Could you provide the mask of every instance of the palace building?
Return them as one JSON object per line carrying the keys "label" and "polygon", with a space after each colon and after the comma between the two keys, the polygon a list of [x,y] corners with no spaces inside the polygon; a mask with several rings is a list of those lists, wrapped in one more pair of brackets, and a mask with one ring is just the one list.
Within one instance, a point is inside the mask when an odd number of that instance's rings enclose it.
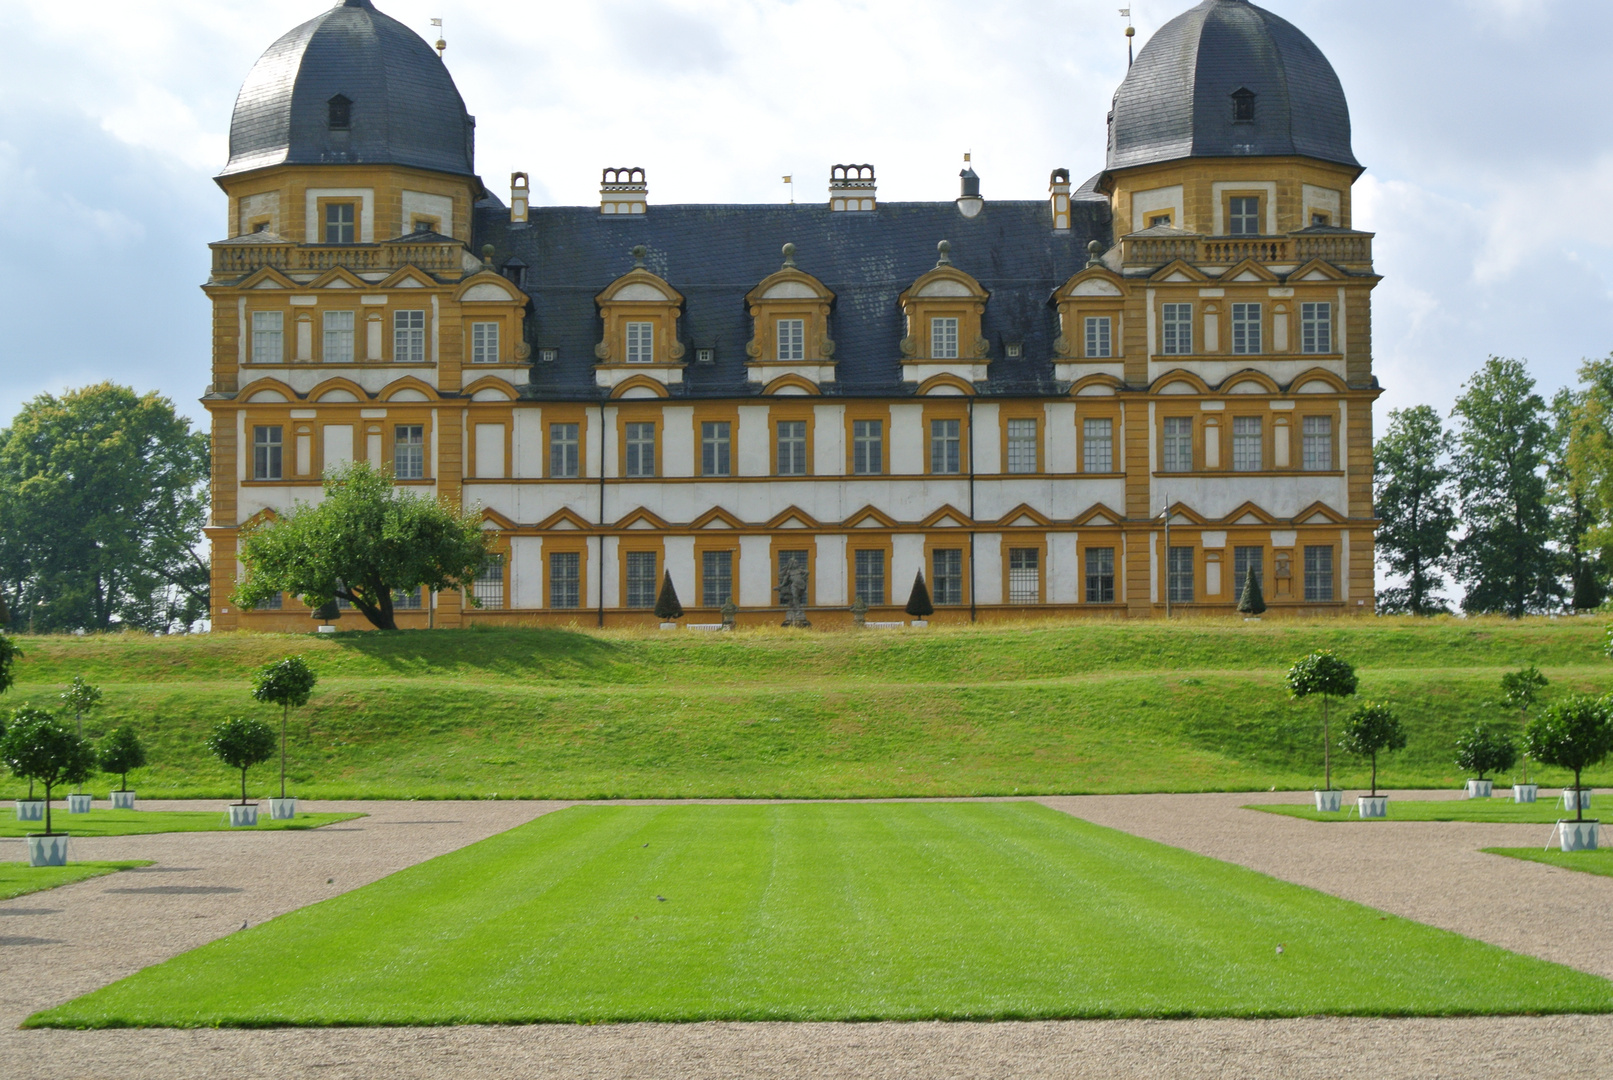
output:
{"label": "palace building", "polygon": [[475,173],[473,121],[437,51],[366,0],[347,0],[270,45],[241,87],[220,184],[229,199],[227,238],[212,244],[213,376],[203,401],[213,420],[212,580],[215,628],[307,629],[309,612],[293,597],[246,612],[231,606],[241,529],[319,495],[324,470],[366,460],[410,487],[480,512],[497,554],[470,591],[400,598],[400,625],[536,622],[647,626],[662,573],[669,571],[692,623],[714,623],[730,598],[741,622],[780,622],[780,568],[805,565],[812,622],[833,625],[861,597],[872,621],[897,621],[921,571],[942,621],[1032,616],[1146,617],[1230,610],[1251,567],[1273,612],[1371,612],[1374,597],[1372,484],[1371,235],[1352,229],[1351,186],[1359,175],[1344,92],[1327,59],[1299,29],[1245,0],[1207,0],[1169,22],[1142,49],[1113,98],[1104,166],[1083,183],[1053,167],[1045,200],[993,201],[967,167],[953,202],[882,202],[871,164],[833,165],[823,199],[797,205],[656,205],[642,168],[605,168],[597,206],[532,206],[525,173],[496,193]]}

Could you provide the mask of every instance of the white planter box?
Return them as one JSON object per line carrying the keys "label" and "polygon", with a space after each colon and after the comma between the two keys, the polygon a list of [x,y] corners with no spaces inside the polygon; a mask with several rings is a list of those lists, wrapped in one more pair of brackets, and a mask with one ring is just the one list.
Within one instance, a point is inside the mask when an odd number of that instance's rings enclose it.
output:
{"label": "white planter box", "polygon": [[132,789],[127,791],[114,791],[110,793],[111,807],[115,809],[131,810],[135,808],[135,793]]}
{"label": "white planter box", "polygon": [[1588,850],[1596,850],[1598,846],[1598,821],[1592,820],[1577,821],[1573,820],[1565,820],[1558,823],[1560,849],[1565,852]]}
{"label": "white planter box", "polygon": [[1388,795],[1372,796],[1358,796],[1358,813],[1361,818],[1386,818]]}
{"label": "white planter box", "polygon": [[70,814],[86,814],[91,811],[93,796],[88,794],[69,794],[67,798],[68,810]]}
{"label": "white planter box", "polygon": [[[1578,789],[1564,789],[1561,796],[1561,804],[1564,810],[1590,809],[1591,805],[1591,788],[1580,788]],[[1575,798],[1577,792],[1578,798],[1578,804],[1576,805]]]}
{"label": "white planter box", "polygon": [[1487,799],[1492,797],[1493,789],[1493,781],[1487,780],[1468,779],[1466,783],[1466,797],[1470,799],[1482,798]]}
{"label": "white planter box", "polygon": [[43,800],[32,800],[18,799],[15,803],[17,821],[42,821],[44,817],[45,804]]}
{"label": "white planter box", "polygon": [[665,631],[678,629],[678,624],[675,622],[663,622],[659,624],[659,629]]}
{"label": "white planter box", "polygon": [[928,623],[927,619],[915,619],[911,621],[910,625],[915,628],[920,628],[927,627]]}
{"label": "white planter box", "polygon": [[1514,784],[1512,790],[1514,803],[1536,803],[1538,795],[1538,784]]}
{"label": "white planter box", "polygon": [[270,798],[270,815],[272,820],[290,820],[295,818],[297,797],[287,797],[285,798]]}
{"label": "white planter box", "polygon": [[237,804],[228,804],[229,822],[232,827],[253,827],[257,825],[259,806],[251,803],[245,805]]}
{"label": "white planter box", "polygon": [[67,853],[69,836],[65,833],[51,835],[31,835],[27,837],[30,865],[34,867],[55,866],[64,866],[67,862]]}
{"label": "white planter box", "polygon": [[884,629],[894,629],[904,627],[905,623],[900,621],[865,621],[864,625],[869,628]]}
{"label": "white planter box", "polygon": [[322,625],[317,628],[317,633],[322,634],[334,634],[336,631],[336,627],[329,625]]}
{"label": "white planter box", "polygon": [[1342,804],[1342,790],[1334,789],[1332,790],[1318,790],[1314,791],[1316,810],[1320,812],[1336,813],[1340,811]]}
{"label": "white planter box", "polygon": [[699,623],[686,624],[686,629],[691,631],[708,632],[720,632],[725,628],[722,623],[711,624]]}

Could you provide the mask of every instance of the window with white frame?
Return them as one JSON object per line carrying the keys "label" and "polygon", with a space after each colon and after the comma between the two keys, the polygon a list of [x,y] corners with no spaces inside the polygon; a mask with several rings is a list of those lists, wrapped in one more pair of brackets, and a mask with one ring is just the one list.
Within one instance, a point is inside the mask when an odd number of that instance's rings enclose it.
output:
{"label": "window with white frame", "polygon": [[1087,603],[1107,604],[1115,602],[1115,549],[1111,547],[1093,547],[1085,550],[1085,599]]}
{"label": "window with white frame", "polygon": [[881,605],[886,602],[885,583],[885,551],[863,549],[854,551],[854,596],[869,605]]}
{"label": "window with white frame", "polygon": [[352,362],[354,358],[354,311],[325,311],[322,316],[323,334],[322,359],[328,363],[339,363]]}
{"label": "window with white frame", "polygon": [[1192,303],[1167,303],[1162,305],[1162,329],[1161,352],[1170,355],[1182,355],[1191,354],[1193,350]]}
{"label": "window with white frame", "polygon": [[707,421],[701,423],[702,455],[702,475],[707,476],[722,477],[731,475],[731,434],[732,424],[728,421]]}
{"label": "window with white frame", "polygon": [[558,357],[558,349],[549,347],[537,349],[537,358],[540,363],[553,363],[557,361]]}
{"label": "window with white frame", "polygon": [[800,361],[805,359],[805,321],[801,319],[778,319],[777,324],[777,337],[778,359],[782,361]]}
{"label": "window with white frame", "polygon": [[1300,304],[1301,312],[1301,352],[1306,353],[1332,353],[1332,304],[1327,302],[1305,302]]}
{"label": "window with white frame", "polygon": [[575,609],[581,607],[580,552],[551,552],[549,558],[549,607],[559,609]]}
{"label": "window with white frame", "polygon": [[645,478],[656,476],[655,427],[654,422],[632,422],[625,425],[625,475],[629,477]]}
{"label": "window with white frame", "polygon": [[1233,583],[1233,596],[1241,596],[1248,573],[1252,568],[1257,582],[1264,591],[1263,568],[1263,547],[1258,545],[1234,546]]}
{"label": "window with white frame", "polygon": [[1111,319],[1106,316],[1090,316],[1085,318],[1085,356],[1089,358],[1106,358],[1111,356]]}
{"label": "window with white frame", "polygon": [[804,476],[807,472],[807,422],[803,420],[779,421],[776,428],[777,447],[776,452],[777,474],[781,476]]}
{"label": "window with white frame", "polygon": [[654,608],[658,583],[657,553],[652,551],[630,551],[625,553],[625,565],[626,587],[625,606],[629,608],[642,609]]}
{"label": "window with white frame", "polygon": [[324,244],[355,244],[356,205],[350,202],[333,202],[325,204],[324,235]]}
{"label": "window with white frame", "polygon": [[934,474],[958,474],[961,470],[961,422],[956,419],[934,419],[930,425],[930,471]]}
{"label": "window with white frame", "polygon": [[963,591],[963,549],[935,549],[932,554],[932,602],[937,605],[958,605],[962,603]]}
{"label": "window with white frame", "polygon": [[425,449],[423,435],[423,425],[396,425],[393,460],[395,477],[401,480],[423,479],[425,475],[424,466]]}
{"label": "window with white frame", "polygon": [[1014,604],[1034,604],[1040,602],[1040,571],[1039,548],[1011,548],[1009,552],[1009,603]]}
{"label": "window with white frame", "polygon": [[1260,354],[1262,350],[1262,305],[1258,303],[1233,303],[1231,307],[1232,311],[1232,353],[1237,354]]}
{"label": "window with white frame", "polygon": [[1259,417],[1238,416],[1233,418],[1233,470],[1243,472],[1259,471],[1263,469],[1263,420]]}
{"label": "window with white frame", "polygon": [[256,363],[282,363],[284,355],[283,346],[283,312],[263,312],[252,313],[252,347],[251,360]]}
{"label": "window with white frame", "polygon": [[551,423],[549,430],[549,474],[551,478],[577,478],[580,474],[580,448],[579,425],[575,423]]}
{"label": "window with white frame", "polygon": [[958,357],[958,319],[954,317],[937,317],[930,319],[931,357],[941,359],[954,359]]}
{"label": "window with white frame", "polygon": [[1324,416],[1309,416],[1302,419],[1302,468],[1308,471],[1331,471],[1333,467],[1333,431],[1332,418]]}
{"label": "window with white frame", "polygon": [[853,474],[858,475],[880,475],[883,470],[883,431],[882,420],[853,420]]}
{"label": "window with white frame", "polygon": [[733,597],[733,552],[728,550],[702,552],[702,605],[708,608],[720,608]]}
{"label": "window with white frame", "polygon": [[626,341],[626,363],[652,363],[654,358],[653,347],[654,323],[634,321],[625,323]]}
{"label": "window with white frame", "polygon": [[283,429],[280,425],[254,426],[254,480],[277,480],[283,478]]}
{"label": "window with white frame", "polygon": [[503,609],[504,603],[503,554],[489,554],[472,583],[472,595],[478,607],[485,609]]}
{"label": "window with white frame", "polygon": [[1007,420],[1007,472],[1012,473],[1034,473],[1038,471],[1038,425],[1036,419],[1024,418]]}
{"label": "window with white frame", "polygon": [[1113,423],[1111,418],[1086,418],[1083,422],[1083,454],[1082,459],[1083,471],[1093,473],[1108,473],[1114,471],[1113,440]]}
{"label": "window with white frame", "polygon": [[1191,417],[1166,417],[1163,421],[1161,472],[1189,472],[1193,470],[1193,423]]}
{"label": "window with white frame", "polygon": [[1306,601],[1317,601],[1326,602],[1334,600],[1333,559],[1333,547],[1328,545],[1314,546],[1304,547],[1304,596]]}
{"label": "window with white frame", "polygon": [[423,363],[425,359],[425,312],[421,310],[400,310],[394,312],[393,360],[397,363]]}
{"label": "window with white frame", "polygon": [[392,597],[392,603],[395,610],[421,610],[423,606],[423,586],[416,586],[412,591],[406,592],[394,590]]}
{"label": "window with white frame", "polygon": [[1194,548],[1187,546],[1173,546],[1169,548],[1168,561],[1167,585],[1169,598],[1172,603],[1185,603],[1194,601]]}
{"label": "window with white frame", "polygon": [[1236,236],[1243,235],[1252,236],[1261,235],[1260,214],[1260,198],[1256,196],[1236,196],[1229,199],[1229,234]]}
{"label": "window with white frame", "polygon": [[471,328],[472,363],[490,364],[499,362],[499,324],[495,322],[473,322]]}

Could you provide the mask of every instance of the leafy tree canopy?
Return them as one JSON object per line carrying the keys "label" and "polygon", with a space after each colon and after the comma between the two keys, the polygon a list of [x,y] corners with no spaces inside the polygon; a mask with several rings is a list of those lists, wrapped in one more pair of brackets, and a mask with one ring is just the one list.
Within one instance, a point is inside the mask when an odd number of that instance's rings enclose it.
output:
{"label": "leafy tree canopy", "polygon": [[1589,389],[1562,388],[1551,401],[1552,424],[1547,467],[1548,500],[1551,535],[1567,578],[1569,606],[1577,610],[1597,609],[1606,598],[1610,562],[1606,545],[1613,540],[1602,527],[1605,518],[1603,486],[1597,483],[1596,473],[1604,464],[1597,459],[1606,448],[1606,404],[1594,382]]}
{"label": "leafy tree canopy", "polygon": [[46,815],[46,834],[51,832],[50,805],[52,789],[64,783],[81,784],[89,777],[95,766],[94,752],[90,744],[56,720],[50,713],[38,709],[24,708],[16,711],[0,745],[0,757],[17,777],[39,782],[45,789]]}
{"label": "leafy tree canopy", "polygon": [[1294,698],[1303,698],[1314,695],[1329,697],[1347,697],[1356,693],[1358,682],[1354,667],[1331,650],[1318,650],[1295,662],[1288,671],[1286,681]]}
{"label": "leafy tree canopy", "polygon": [[324,481],[324,498],[317,505],[298,504],[292,512],[245,531],[240,555],[248,574],[231,599],[246,609],[281,592],[290,592],[315,609],[337,598],[348,600],[378,629],[396,629],[392,596],[422,588],[429,592],[468,586],[487,559],[486,539],[478,514],[462,512],[447,502],[410,494],[364,462],[335,469]]}
{"label": "leafy tree canopy", "polygon": [[102,741],[98,750],[98,765],[102,772],[119,776],[121,780],[121,790],[127,790],[127,773],[147,765],[146,751],[132,727],[123,725],[110,732]]}
{"label": "leafy tree canopy", "polygon": [[1377,534],[1377,552],[1385,567],[1405,581],[1405,585],[1384,589],[1378,595],[1378,609],[1384,613],[1406,612],[1424,615],[1446,610],[1438,590],[1450,562],[1457,519],[1450,491],[1452,471],[1447,462],[1451,443],[1437,411],[1427,405],[1389,412],[1387,432],[1374,445],[1374,510],[1382,522]]}
{"label": "leafy tree canopy", "polygon": [[246,804],[246,773],[251,767],[267,761],[273,757],[276,744],[275,735],[269,725],[258,719],[237,717],[224,720],[214,727],[207,741],[208,749],[225,765],[240,771],[242,804]]}
{"label": "leafy tree canopy", "polygon": [[300,707],[306,704],[317,681],[317,676],[301,655],[294,655],[264,666],[253,678],[252,697],[259,702],[281,705],[285,707]]}
{"label": "leafy tree canopy", "polygon": [[1479,724],[1458,735],[1455,744],[1455,764],[1461,769],[1475,773],[1477,779],[1483,780],[1488,772],[1503,772],[1512,768],[1518,758],[1518,748],[1512,736],[1485,725]]}
{"label": "leafy tree canopy", "polygon": [[[1572,695],[1551,704],[1526,725],[1524,740],[1526,752],[1536,760],[1549,765],[1570,769],[1574,772],[1574,789],[1580,789],[1582,771],[1599,763],[1613,750],[1613,719],[1610,719],[1607,700],[1584,695]],[[1576,818],[1583,819],[1583,806],[1576,800]]]}
{"label": "leafy tree canopy", "polygon": [[23,655],[21,650],[11,638],[0,631],[0,694],[12,686],[14,682],[13,668],[16,661]]}
{"label": "leafy tree canopy", "polygon": [[1368,702],[1357,707],[1344,719],[1339,746],[1344,752],[1369,759],[1372,765],[1371,780],[1371,793],[1376,796],[1377,759],[1380,752],[1403,749],[1408,741],[1396,713],[1386,704]]}
{"label": "leafy tree canopy", "polygon": [[1536,704],[1548,682],[1546,678],[1535,666],[1531,665],[1518,671],[1505,673],[1501,676],[1500,684],[1505,704],[1525,712]]}
{"label": "leafy tree canopy", "polygon": [[60,694],[61,700],[77,717],[97,707],[102,699],[102,692],[99,687],[87,683],[81,675],[75,675],[67,689]]}

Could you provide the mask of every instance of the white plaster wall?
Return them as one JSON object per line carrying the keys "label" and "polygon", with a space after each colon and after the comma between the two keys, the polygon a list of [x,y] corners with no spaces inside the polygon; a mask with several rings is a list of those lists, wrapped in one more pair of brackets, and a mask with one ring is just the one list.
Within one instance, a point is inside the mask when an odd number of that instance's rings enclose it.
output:
{"label": "white plaster wall", "polygon": [[975,472],[980,473],[995,473],[1000,471],[1002,453],[1000,429],[1000,409],[996,403],[977,403],[974,408],[973,433],[973,457]]}
{"label": "white plaster wall", "polygon": [[400,225],[400,236],[412,232],[411,223],[412,216],[416,214],[437,218],[440,223],[438,230],[442,235],[452,236],[454,227],[453,216],[453,203],[451,197],[416,191],[404,190],[402,194],[402,217]]}
{"label": "white plaster wall", "polygon": [[696,581],[695,577],[694,536],[669,536],[664,539],[664,570],[671,575],[679,597],[685,607],[691,607],[699,598],[694,591]]}
{"label": "white plaster wall", "polygon": [[1276,517],[1290,517],[1315,502],[1321,501],[1342,513],[1348,510],[1346,477],[1316,474],[1295,473],[1287,476],[1234,476],[1208,477],[1174,476],[1165,480],[1153,479],[1151,486],[1151,506],[1159,507],[1167,494],[1173,504],[1180,503],[1207,517],[1219,519],[1246,502],[1252,502]]}
{"label": "white plaster wall", "polygon": [[322,430],[323,464],[326,471],[335,465],[352,462],[354,452],[353,425],[325,425]]}
{"label": "white plaster wall", "polygon": [[1148,227],[1148,215],[1168,211],[1172,214],[1171,226],[1180,229],[1187,229],[1182,209],[1184,204],[1182,184],[1165,187],[1136,192],[1132,196],[1132,231],[1142,231]]}
{"label": "white plaster wall", "polygon": [[[610,437],[605,439],[603,447],[604,461],[604,472],[607,477],[618,477],[622,475],[622,465],[618,433],[621,429],[619,409],[613,406],[604,408],[604,426],[603,430],[610,433]],[[664,469],[664,462],[656,461],[658,474]],[[596,448],[589,451],[590,455],[597,455],[600,450]]]}
{"label": "white plaster wall", "polygon": [[599,552],[600,546],[596,540],[588,544],[583,561],[586,575],[586,589],[583,607],[596,608],[600,605],[602,577]]}
{"label": "white plaster wall", "polygon": [[510,541],[510,585],[511,591],[510,606],[518,610],[544,607],[542,574],[543,570],[542,536],[511,536]]}
{"label": "white plaster wall", "polygon": [[475,428],[475,474],[478,479],[503,479],[505,475],[506,448],[505,443],[505,424],[476,423]]}
{"label": "white plaster wall", "polygon": [[1078,435],[1075,404],[1071,402],[1056,402],[1045,405],[1045,431],[1044,462],[1046,471],[1057,474],[1062,473],[1075,474],[1078,466]]}
{"label": "white plaster wall", "polygon": [[323,220],[318,211],[317,203],[320,198],[359,198],[361,202],[357,231],[359,243],[374,243],[374,191],[368,188],[307,188],[305,198],[305,212],[306,234],[304,242],[312,244],[323,242]]}
{"label": "white plaster wall", "polygon": [[[1061,604],[1077,603],[1080,599],[1083,579],[1078,559],[1078,534],[1073,532],[1050,532],[1047,537],[1046,597],[1048,603]],[[1117,565],[1117,577],[1121,570]]]}
{"label": "white plaster wall", "polygon": [[597,479],[600,475],[600,449],[604,435],[601,424],[600,410],[591,409],[586,412],[583,459],[580,464],[583,477],[591,477]]}
{"label": "white plaster wall", "polygon": [[815,579],[813,583],[814,601],[817,606],[829,607],[844,606],[849,602],[846,577],[847,539],[844,535],[825,535],[816,537]]}
{"label": "white plaster wall", "polygon": [[608,608],[620,607],[622,603],[621,586],[621,576],[618,570],[622,563],[619,552],[620,540],[615,536],[604,537],[604,565],[607,569],[602,578],[601,582],[604,592],[604,605]]}
{"label": "white plaster wall", "polygon": [[772,569],[770,565],[770,537],[746,535],[739,538],[739,575],[737,604],[742,607],[763,607],[772,605]]}
{"label": "white plaster wall", "polygon": [[542,476],[543,458],[543,433],[540,408],[523,408],[514,410],[513,419],[511,460],[514,466],[514,476],[524,478],[538,478]]}
{"label": "white plaster wall", "polygon": [[923,406],[919,404],[896,404],[891,406],[891,427],[889,445],[889,473],[896,475],[914,475],[924,473],[927,442],[923,428]]}
{"label": "white plaster wall", "polygon": [[814,461],[813,472],[819,476],[836,476],[845,473],[846,459],[844,421],[844,405],[816,405],[814,409],[813,436]]}
{"label": "white plaster wall", "polygon": [[1173,357],[1152,359],[1149,363],[1149,376],[1150,382],[1171,371],[1184,370],[1197,375],[1213,388],[1231,375],[1252,368],[1269,376],[1281,386],[1285,386],[1303,372],[1318,368],[1329,371],[1344,378],[1344,361],[1320,356],[1303,355],[1291,358],[1278,358],[1258,356],[1240,356],[1223,360],[1190,360]]}
{"label": "white plaster wall", "polygon": [[662,436],[662,475],[669,477],[690,477],[694,475],[697,447],[694,432],[693,408],[689,406],[667,406],[661,411],[665,427]]}
{"label": "white plaster wall", "polygon": [[769,407],[752,405],[738,407],[738,431],[736,435],[736,473],[741,476],[768,476],[772,471]]}
{"label": "white plaster wall", "polygon": [[1002,557],[1002,535],[998,533],[981,533],[976,535],[974,577],[975,599],[979,605],[1001,604],[1004,599]]}
{"label": "white plaster wall", "polygon": [[[892,536],[892,551],[891,572],[889,580],[889,593],[891,601],[898,605],[905,605],[910,594],[915,575],[925,569],[924,558],[924,534],[898,534]],[[934,589],[926,570],[926,585]]]}

